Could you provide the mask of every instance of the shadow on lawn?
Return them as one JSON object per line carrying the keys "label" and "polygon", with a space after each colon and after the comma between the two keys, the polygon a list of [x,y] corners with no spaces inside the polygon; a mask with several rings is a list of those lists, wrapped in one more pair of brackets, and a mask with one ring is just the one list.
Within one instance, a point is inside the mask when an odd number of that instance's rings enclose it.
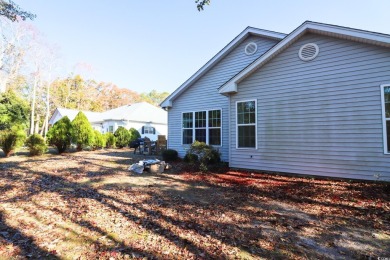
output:
{"label": "shadow on lawn", "polygon": [[50,252],[43,249],[35,243],[33,237],[24,235],[22,231],[16,228],[7,225],[6,220],[3,213],[0,211],[0,246],[2,241],[1,235],[7,243],[10,243],[17,247],[20,251],[17,253],[20,255],[31,258],[39,259],[43,258],[48,259],[61,259],[56,256]]}
{"label": "shadow on lawn", "polygon": [[[91,199],[117,213],[130,222],[137,223],[143,228],[168,240],[180,248],[185,248],[195,256],[208,259],[215,258],[229,258],[218,249],[221,243],[234,247],[238,247],[256,257],[286,257],[285,252],[292,254],[288,257],[303,256],[311,258],[357,256],[346,247],[332,245],[330,249],[314,241],[331,242],[335,239],[327,237],[329,230],[337,230],[340,226],[332,224],[311,239],[302,239],[301,230],[305,227],[317,225],[318,216],[289,208],[282,204],[273,204],[268,201],[277,201],[281,203],[293,202],[299,205],[322,207],[328,207],[337,210],[348,210],[355,224],[362,227],[373,224],[355,217],[367,214],[369,210],[342,204],[338,201],[330,202],[318,201],[316,198],[326,193],[326,187],[297,180],[289,182],[271,176],[259,179],[257,175],[252,178],[263,186],[252,186],[234,185],[222,186],[207,181],[201,183],[197,180],[179,180],[168,174],[157,175],[162,183],[145,187],[141,192],[147,196],[141,201],[134,203],[125,201],[120,192],[123,186],[117,186],[116,193],[108,195],[101,190],[93,188],[88,184],[82,184],[66,179],[66,175],[84,174],[88,177],[92,177],[112,174],[112,167],[106,167],[97,163],[95,158],[74,158],[81,166],[61,170],[54,175],[41,171],[34,171],[19,163],[12,164],[12,169],[38,177],[34,180],[27,178],[22,180],[17,175],[7,174],[0,176],[10,182],[14,181],[26,187],[25,193],[0,202],[30,202],[33,195],[43,192],[56,193],[75,207],[80,199]],[[163,257],[160,252],[136,248],[110,235],[108,231],[89,220],[81,220],[76,216],[70,216],[64,209],[47,207],[34,203],[37,209],[52,211],[75,224],[106,237],[112,241],[115,246],[102,246],[95,240],[95,248],[97,252],[116,251],[148,257]],[[49,253],[35,245],[31,237],[26,237],[30,248],[36,248],[35,253],[41,255]],[[232,212],[244,217],[238,220],[227,221],[223,216]],[[320,218],[333,218],[336,224],[347,220],[335,213]],[[169,184],[174,182],[181,182],[187,189],[177,190]],[[203,194],[208,203],[202,203],[189,197]],[[83,171],[83,166],[94,166],[96,175]],[[21,245],[16,244],[21,250],[22,255],[27,256],[31,252]],[[22,231],[6,225],[5,229],[15,233]],[[165,214],[167,209],[177,212],[174,216]],[[213,176],[223,182],[227,182],[226,178],[217,175]],[[312,194],[299,193],[303,189],[310,189]],[[110,184],[106,190],[113,190],[116,184]],[[384,212],[378,209],[375,213],[381,217]],[[271,243],[269,247],[264,246],[261,241]],[[138,175],[134,178],[144,178],[148,175]],[[138,216],[134,212],[141,212],[145,217]],[[207,240],[209,244],[198,242],[203,239]],[[189,234],[195,239],[188,239],[185,234]],[[123,157],[118,155],[114,152],[114,157]],[[33,159],[29,162],[40,163]],[[5,222],[1,213],[1,222]],[[375,247],[375,241],[369,245]],[[2,191],[8,188],[0,187]],[[60,158],[53,158],[54,162]]]}

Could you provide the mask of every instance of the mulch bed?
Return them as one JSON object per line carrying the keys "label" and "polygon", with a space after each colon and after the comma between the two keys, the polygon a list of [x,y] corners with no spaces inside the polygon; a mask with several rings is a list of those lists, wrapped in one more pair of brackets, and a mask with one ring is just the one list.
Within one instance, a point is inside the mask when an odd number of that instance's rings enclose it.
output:
{"label": "mulch bed", "polygon": [[107,150],[35,157],[18,156],[0,159],[0,257],[11,258],[126,259],[132,258],[167,259],[232,259],[273,258],[300,259],[327,258],[332,259],[381,257],[390,256],[390,187],[388,183],[307,178],[245,171],[228,170],[208,173],[197,172],[184,163],[174,163],[171,171],[156,175],[146,173],[140,175],[132,174],[127,170],[130,164],[141,159],[129,150]]}

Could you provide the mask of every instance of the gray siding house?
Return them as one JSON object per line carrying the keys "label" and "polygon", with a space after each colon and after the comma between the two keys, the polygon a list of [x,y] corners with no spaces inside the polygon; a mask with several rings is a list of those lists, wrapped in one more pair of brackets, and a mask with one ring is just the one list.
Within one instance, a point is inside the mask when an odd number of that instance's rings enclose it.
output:
{"label": "gray siding house", "polygon": [[347,178],[390,181],[390,35],[371,32],[307,21],[288,35],[251,28],[246,29],[196,73],[166,99],[161,105],[168,110],[169,148],[177,150],[180,156],[184,156],[186,149],[195,140],[203,141],[221,149],[222,159],[229,162],[230,167],[280,172]]}

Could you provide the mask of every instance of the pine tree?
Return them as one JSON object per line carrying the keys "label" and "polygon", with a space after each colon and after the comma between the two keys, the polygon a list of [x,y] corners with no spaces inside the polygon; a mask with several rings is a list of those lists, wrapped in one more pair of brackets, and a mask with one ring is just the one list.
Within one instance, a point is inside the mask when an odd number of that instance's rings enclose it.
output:
{"label": "pine tree", "polygon": [[66,151],[66,150],[69,146],[71,142],[72,134],[72,126],[71,122],[67,116],[65,116],[55,123],[49,130],[47,134],[47,139],[49,143],[50,144],[56,146],[57,149],[60,154]]}
{"label": "pine tree", "polygon": [[77,145],[77,150],[80,151],[82,150],[84,146],[89,146],[93,145],[94,141],[94,131],[85,114],[80,111],[72,122],[72,134],[73,140]]}
{"label": "pine tree", "polygon": [[129,131],[124,128],[125,127],[120,126],[115,132],[114,135],[116,139],[116,146],[120,148],[122,148],[129,145],[131,136]]}

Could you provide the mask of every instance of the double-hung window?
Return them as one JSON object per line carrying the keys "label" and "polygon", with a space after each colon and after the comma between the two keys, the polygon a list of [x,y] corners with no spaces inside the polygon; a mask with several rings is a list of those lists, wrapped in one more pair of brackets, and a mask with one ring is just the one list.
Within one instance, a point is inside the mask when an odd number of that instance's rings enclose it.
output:
{"label": "double-hung window", "polygon": [[208,143],[211,145],[217,145],[217,146],[221,145],[221,110],[212,110],[208,111]]}
{"label": "double-hung window", "polygon": [[193,117],[193,112],[182,113],[182,143],[185,144],[192,144],[193,142]]}
{"label": "double-hung window", "polygon": [[195,140],[199,141],[200,142],[207,142],[206,137],[207,139],[207,126],[206,111],[202,111],[198,112],[195,112]]}
{"label": "double-hung window", "polygon": [[204,142],[211,145],[221,146],[221,139],[222,135],[221,130],[221,110],[203,110],[205,111],[186,112],[182,114],[182,144],[191,144],[195,141]]}
{"label": "double-hung window", "polygon": [[387,85],[381,85],[382,108],[383,126],[383,131],[384,149],[384,153],[386,154],[390,154],[390,84],[385,84]]}
{"label": "double-hung window", "polygon": [[142,134],[155,134],[155,130],[152,126],[148,126],[146,125],[142,127]]}
{"label": "double-hung window", "polygon": [[251,100],[247,101],[240,101],[236,102],[237,129],[237,148],[256,148],[256,108],[256,100]]}

